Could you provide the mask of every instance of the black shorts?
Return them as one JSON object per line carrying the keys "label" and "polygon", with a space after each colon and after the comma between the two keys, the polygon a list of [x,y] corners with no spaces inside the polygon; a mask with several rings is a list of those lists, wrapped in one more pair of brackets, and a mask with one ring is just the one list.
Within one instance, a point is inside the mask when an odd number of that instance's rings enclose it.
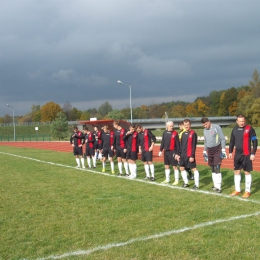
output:
{"label": "black shorts", "polygon": [[82,157],[83,151],[82,147],[74,147],[73,151],[74,155],[81,155]]}
{"label": "black shorts", "polygon": [[253,167],[252,160],[250,160],[250,155],[246,156],[241,154],[235,154],[234,159],[234,170],[239,170],[243,169],[245,171],[249,172],[253,170]]}
{"label": "black shorts", "polygon": [[152,162],[153,158],[153,152],[151,151],[142,151],[141,157],[141,161],[146,162]]}
{"label": "black shorts", "polygon": [[214,166],[221,165],[222,160],[220,156],[222,151],[221,149],[221,145],[218,146],[209,148],[208,147],[208,152],[207,150],[208,156],[208,165],[210,166]]}
{"label": "black shorts", "polygon": [[111,157],[111,159],[114,155],[114,151],[109,148],[110,149],[105,149],[107,148],[103,149],[102,153],[103,157],[105,157],[107,160],[109,154],[109,157]]}
{"label": "black shorts", "polygon": [[178,161],[174,159],[176,158],[172,157],[175,155],[175,151],[164,151],[164,164],[167,165],[176,166],[178,165]]}
{"label": "black shorts", "polygon": [[121,157],[122,159],[126,159],[126,152],[125,154],[123,150],[125,149],[123,148],[116,148],[116,157]]}
{"label": "black shorts", "polygon": [[189,160],[190,157],[182,155],[181,155],[179,164],[181,168],[182,167],[193,169],[196,168],[196,162],[195,157],[193,162],[191,162]]}
{"label": "black shorts", "polygon": [[91,148],[87,147],[86,152],[86,156],[94,156],[95,154],[94,148]]}
{"label": "black shorts", "polygon": [[130,150],[127,150],[126,157],[127,159],[132,160],[134,161],[138,159],[138,155],[137,152],[134,152]]}

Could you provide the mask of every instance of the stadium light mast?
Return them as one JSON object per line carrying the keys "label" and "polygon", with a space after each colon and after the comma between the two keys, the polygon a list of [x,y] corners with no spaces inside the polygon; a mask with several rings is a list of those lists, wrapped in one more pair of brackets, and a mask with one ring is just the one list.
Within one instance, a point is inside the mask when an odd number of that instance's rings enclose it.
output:
{"label": "stadium light mast", "polygon": [[131,118],[130,122],[132,123],[132,105],[131,90],[131,85],[126,84],[122,82],[119,80],[116,82],[119,84],[121,84],[129,87],[130,91],[130,110]]}
{"label": "stadium light mast", "polygon": [[14,136],[14,141],[16,141],[15,127],[15,121],[14,112],[14,108],[8,104],[7,103],[7,107],[9,107],[13,109],[13,122]]}

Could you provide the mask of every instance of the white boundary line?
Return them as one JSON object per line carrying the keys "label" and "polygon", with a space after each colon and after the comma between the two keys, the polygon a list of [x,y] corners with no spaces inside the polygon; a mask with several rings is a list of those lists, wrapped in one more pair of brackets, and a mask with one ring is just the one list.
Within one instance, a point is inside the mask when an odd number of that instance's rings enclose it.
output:
{"label": "white boundary line", "polygon": [[127,246],[128,245],[137,242],[141,242],[153,239],[155,239],[176,234],[182,233],[184,232],[206,227],[221,223],[223,223],[238,220],[247,218],[251,217],[255,217],[260,215],[260,212],[255,212],[255,213],[237,216],[224,219],[219,219],[215,221],[211,221],[202,223],[189,227],[185,227],[180,229],[167,231],[162,233],[154,234],[149,236],[136,238],[123,242],[107,244],[102,246],[95,247],[91,249],[87,250],[80,250],[72,252],[65,253],[61,255],[52,255],[47,257],[41,258],[37,258],[36,260],[61,259],[73,256],[87,256],[95,252],[100,251],[105,251],[111,249],[111,248]]}
{"label": "white boundary line", "polygon": [[194,192],[201,193],[213,196],[219,196],[224,197],[229,199],[233,199],[245,202],[251,202],[256,204],[260,204],[260,201],[251,199],[243,199],[242,197],[236,196],[232,197],[228,195],[221,193],[212,192],[203,190],[194,190],[192,189],[175,186],[168,184],[164,184],[156,182],[150,182],[145,180],[139,179],[131,179],[127,178],[127,177],[114,175],[93,170],[88,169],[78,168],[72,166],[61,164],[45,161],[37,159],[10,153],[0,152],[0,154],[3,154],[29,160],[35,161],[41,163],[48,164],[56,166],[64,167],[76,170],[78,170],[86,172],[86,171],[98,174],[103,175],[114,178],[121,178],[126,180],[144,183],[151,185],[161,186],[173,189],[177,189],[190,192]]}
{"label": "white boundary line", "polygon": [[[72,252],[65,253],[61,255],[52,255],[47,257],[35,259],[38,260],[61,259],[68,257],[75,256],[86,256],[91,254],[97,251],[106,250],[117,247],[122,247],[136,242],[145,241],[175,234],[177,234],[196,229],[214,225],[219,223],[223,223],[251,217],[260,216],[260,211],[251,214],[241,215],[224,219],[220,219],[213,221],[206,222],[194,225],[195,226],[180,228],[182,229],[172,230],[144,237],[134,238],[124,242],[113,243],[101,246],[96,247],[88,250],[80,250]],[[241,201],[247,202],[251,202],[255,203],[260,204],[260,201],[251,200],[247,200],[237,197],[232,197],[225,195],[221,194],[217,194],[205,191],[188,189],[164,184],[160,184],[155,182],[148,182],[143,180],[137,179],[129,179],[127,180],[136,181],[143,182],[143,183],[155,185],[162,186],[175,189],[179,189],[194,192],[198,192],[206,194],[220,196],[228,198],[237,199]],[[8,153],[0,152],[0,154],[7,155],[38,162],[51,165],[86,171],[85,169],[72,167],[73,166],[64,165],[32,158]],[[127,178],[99,172],[98,171],[88,170],[90,172],[96,173],[107,176],[111,177],[115,177],[127,179]],[[26,258],[22,260],[27,260]]]}

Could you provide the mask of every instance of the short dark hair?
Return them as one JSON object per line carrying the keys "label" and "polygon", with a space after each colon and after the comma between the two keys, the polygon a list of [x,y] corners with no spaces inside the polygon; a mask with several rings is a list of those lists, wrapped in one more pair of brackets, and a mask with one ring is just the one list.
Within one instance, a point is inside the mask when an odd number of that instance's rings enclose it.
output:
{"label": "short dark hair", "polygon": [[182,125],[183,125],[183,121],[180,121],[178,124],[179,126]]}
{"label": "short dark hair", "polygon": [[240,118],[246,118],[243,114],[239,114],[238,116],[237,114],[237,119]]}
{"label": "short dark hair", "polygon": [[203,117],[201,120],[201,124],[202,122],[203,124],[209,122],[209,119],[207,117]]}
{"label": "short dark hair", "polygon": [[79,127],[75,126],[74,125],[73,130],[78,130],[78,128]]}
{"label": "short dark hair", "polygon": [[88,127],[85,127],[82,129],[88,131]]}
{"label": "short dark hair", "polygon": [[185,119],[184,118],[183,123],[190,123],[191,125],[191,123],[190,119]]}

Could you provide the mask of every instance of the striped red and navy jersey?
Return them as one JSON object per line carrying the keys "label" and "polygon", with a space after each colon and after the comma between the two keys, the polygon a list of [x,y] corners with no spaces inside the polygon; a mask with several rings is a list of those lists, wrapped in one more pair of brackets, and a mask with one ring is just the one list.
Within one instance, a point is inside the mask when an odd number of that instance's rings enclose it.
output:
{"label": "striped red and navy jersey", "polygon": [[184,156],[195,158],[195,155],[197,143],[197,133],[192,130],[188,131],[186,131],[182,134],[181,143],[181,155]]}
{"label": "striped red and navy jersey", "polygon": [[164,151],[162,150],[169,151],[174,151],[178,154],[179,153],[180,145],[178,133],[174,130],[172,131],[168,131],[166,130],[163,132],[162,139],[160,147],[160,151]]}
{"label": "striped red and navy jersey", "polygon": [[88,132],[90,133],[85,135],[86,144],[86,148],[94,148],[95,136],[92,132]]}
{"label": "striped red and navy jersey", "polygon": [[256,152],[258,144],[258,142],[254,128],[248,125],[243,126],[245,127],[241,127],[237,126],[233,128],[230,139],[229,149],[229,153],[233,153],[234,146],[236,149],[236,154],[241,154],[247,156],[253,154],[253,156]]}
{"label": "striped red and navy jersey", "polygon": [[114,133],[115,137],[114,148],[120,148],[125,149],[126,147],[126,146],[125,142],[124,137],[126,133],[126,130],[123,128],[122,128],[119,130],[116,129]]}
{"label": "striped red and navy jersey", "polygon": [[75,147],[79,147],[79,145],[83,145],[85,143],[84,136],[82,132],[78,131],[78,132],[72,134],[70,138],[70,142],[71,144],[73,143]]}
{"label": "striped red and navy jersey", "polygon": [[139,148],[138,150],[139,145],[138,136],[139,136],[137,132],[135,130],[134,132],[128,135],[126,135],[125,134],[124,139],[126,143],[126,147],[127,149],[132,151],[133,152],[138,152]]}
{"label": "striped red and navy jersey", "polygon": [[107,133],[103,132],[102,135],[101,149],[111,149],[111,146],[115,145],[114,144],[114,132],[109,132]]}
{"label": "striped red and navy jersey", "polygon": [[99,131],[96,131],[95,135],[96,141],[97,139],[98,144],[101,144],[102,140],[101,141],[102,137],[102,131],[98,130]]}
{"label": "striped red and navy jersey", "polygon": [[139,146],[141,146],[143,152],[144,151],[149,151],[149,149],[151,146],[151,144],[156,142],[156,138],[152,133],[150,130],[146,129],[143,132],[139,133]]}

